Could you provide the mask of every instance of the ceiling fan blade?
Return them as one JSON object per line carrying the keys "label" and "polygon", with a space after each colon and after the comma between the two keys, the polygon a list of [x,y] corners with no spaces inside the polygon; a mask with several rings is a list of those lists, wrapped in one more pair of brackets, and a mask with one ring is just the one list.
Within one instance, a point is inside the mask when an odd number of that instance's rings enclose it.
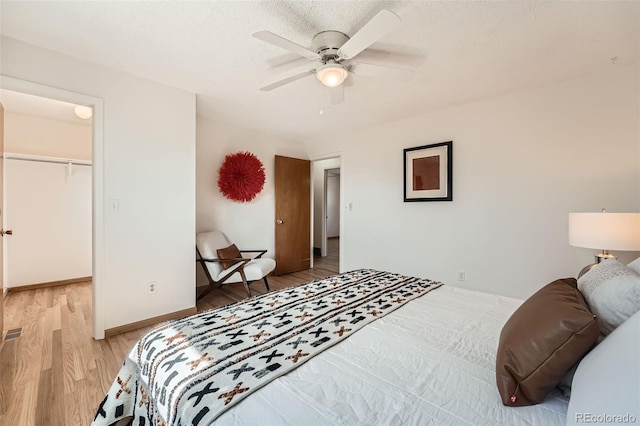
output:
{"label": "ceiling fan blade", "polygon": [[334,105],[342,103],[344,100],[344,87],[341,83],[341,85],[327,89],[329,90],[329,95],[331,104]]}
{"label": "ceiling fan blade", "polygon": [[320,57],[318,54],[304,47],[282,37],[268,31],[260,31],[253,34],[253,37],[277,46],[301,56],[310,59],[319,59]]}
{"label": "ceiling fan blade", "polygon": [[341,59],[347,59],[352,58],[383,37],[398,27],[402,20],[394,13],[388,10],[384,9],[379,12],[357,32],[339,49],[338,54]]}
{"label": "ceiling fan blade", "polygon": [[353,73],[359,75],[363,75],[378,78],[393,78],[398,79],[407,78],[413,75],[414,71],[409,69],[400,68],[383,66],[365,63],[354,64]]}
{"label": "ceiling fan blade", "polygon": [[303,78],[307,76],[311,75],[315,72],[312,70],[308,70],[310,71],[305,71],[286,78],[260,88],[261,91],[270,91],[277,88]]}

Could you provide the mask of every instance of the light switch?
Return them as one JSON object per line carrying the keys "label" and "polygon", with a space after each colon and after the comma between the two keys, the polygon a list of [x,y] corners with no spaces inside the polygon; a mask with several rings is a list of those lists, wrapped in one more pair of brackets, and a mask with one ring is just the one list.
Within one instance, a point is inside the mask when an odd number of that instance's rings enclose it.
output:
{"label": "light switch", "polygon": [[115,214],[119,213],[119,200],[117,199],[110,199],[109,202],[109,209],[110,213]]}

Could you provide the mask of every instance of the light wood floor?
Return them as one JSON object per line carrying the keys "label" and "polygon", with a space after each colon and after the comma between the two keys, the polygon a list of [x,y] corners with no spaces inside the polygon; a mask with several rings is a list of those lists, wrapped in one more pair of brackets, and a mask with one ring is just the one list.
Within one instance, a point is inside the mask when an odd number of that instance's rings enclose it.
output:
{"label": "light wood floor", "polygon": [[[149,328],[145,328],[98,341],[92,338],[91,282],[49,288],[10,293],[5,300],[5,330],[22,328],[21,337],[3,342],[0,352],[0,425],[13,426],[56,426],[89,425],[99,404],[108,390],[126,356],[135,343]],[[331,262],[324,265],[317,263],[314,269],[281,276],[268,277],[272,290],[294,286],[316,279],[324,278],[337,272]],[[242,285],[230,285],[213,291],[196,305],[199,311],[232,303],[243,299],[246,295]],[[262,294],[266,291],[263,283],[256,282],[251,285],[252,295]]]}
{"label": "light wood floor", "polygon": [[339,238],[332,238],[327,240],[327,256],[322,257],[316,256],[314,258],[314,268],[324,269],[333,273],[336,274],[339,272]]}

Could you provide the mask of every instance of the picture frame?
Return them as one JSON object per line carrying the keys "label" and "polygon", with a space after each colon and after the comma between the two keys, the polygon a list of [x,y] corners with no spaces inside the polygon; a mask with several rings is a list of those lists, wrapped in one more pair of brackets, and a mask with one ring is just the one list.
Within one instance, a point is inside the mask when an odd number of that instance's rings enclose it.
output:
{"label": "picture frame", "polygon": [[404,161],[404,202],[439,201],[452,201],[452,178],[453,174],[452,141],[433,144],[404,149],[403,155]]}

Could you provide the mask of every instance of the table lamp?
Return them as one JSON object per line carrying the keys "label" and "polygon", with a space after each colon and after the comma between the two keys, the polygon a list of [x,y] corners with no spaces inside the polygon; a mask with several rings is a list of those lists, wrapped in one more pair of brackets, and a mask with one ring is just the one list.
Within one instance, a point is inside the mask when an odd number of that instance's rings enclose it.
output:
{"label": "table lamp", "polygon": [[570,246],[598,249],[603,251],[595,255],[596,263],[587,266],[580,271],[578,278],[604,259],[616,257],[609,253],[609,250],[620,251],[640,251],[640,213],[609,213],[604,210],[600,213],[569,213],[569,242]]}

